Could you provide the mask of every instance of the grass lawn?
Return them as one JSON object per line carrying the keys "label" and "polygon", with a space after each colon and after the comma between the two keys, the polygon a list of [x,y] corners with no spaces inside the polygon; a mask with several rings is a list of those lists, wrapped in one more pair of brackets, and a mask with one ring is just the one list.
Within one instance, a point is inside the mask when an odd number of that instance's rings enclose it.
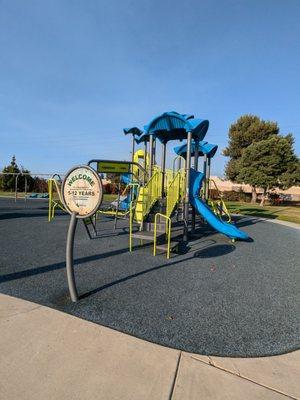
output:
{"label": "grass lawn", "polygon": [[[14,199],[15,195],[15,192],[0,191],[0,197],[13,197]],[[25,195],[25,193],[19,192],[18,193],[18,197],[24,197]]]}
{"label": "grass lawn", "polygon": [[117,199],[118,195],[116,194],[104,194],[103,196],[103,200],[109,202],[111,202]]}
{"label": "grass lawn", "polygon": [[300,206],[266,206],[262,207],[258,205],[253,205],[249,203],[237,202],[226,202],[229,211],[232,213],[254,216],[265,218],[275,219],[292,222],[300,224]]}

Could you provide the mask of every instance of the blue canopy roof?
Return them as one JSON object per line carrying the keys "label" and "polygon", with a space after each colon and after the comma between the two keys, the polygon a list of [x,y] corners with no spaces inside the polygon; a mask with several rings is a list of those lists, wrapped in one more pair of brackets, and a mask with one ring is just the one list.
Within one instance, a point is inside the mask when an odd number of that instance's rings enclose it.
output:
{"label": "blue canopy roof", "polygon": [[149,142],[150,136],[147,134],[142,134],[140,137],[136,138],[135,137],[135,142],[138,144],[144,143],[145,142]]}
{"label": "blue canopy roof", "polygon": [[[200,141],[199,144],[199,156],[204,156],[205,154],[209,157],[212,158],[215,154],[218,148],[218,146],[213,144],[211,144],[205,141]],[[187,148],[187,144],[183,144],[185,145],[178,146],[174,148],[175,153],[185,158],[186,158]],[[191,151],[191,156],[194,156],[195,150],[195,142],[192,142]]]}
{"label": "blue canopy roof", "polygon": [[209,124],[208,120],[199,119],[195,119],[193,115],[181,114],[174,111],[170,112],[166,112],[157,117],[154,118],[149,124],[144,127],[145,133],[149,135],[152,134],[159,139],[162,143],[166,143],[170,140],[183,140],[187,138],[187,133],[192,131],[192,137],[197,140],[202,140],[205,136],[208,129]]}
{"label": "blue canopy roof", "polygon": [[141,130],[137,127],[133,127],[129,128],[124,128],[123,130],[125,135],[130,134],[139,136],[143,134],[143,131]]}

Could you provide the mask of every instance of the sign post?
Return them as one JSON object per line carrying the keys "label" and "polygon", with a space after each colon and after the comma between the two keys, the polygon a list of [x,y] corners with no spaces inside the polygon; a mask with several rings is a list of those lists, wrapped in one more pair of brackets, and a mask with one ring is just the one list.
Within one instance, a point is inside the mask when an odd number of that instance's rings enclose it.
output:
{"label": "sign post", "polygon": [[79,298],[77,290],[74,269],[73,254],[75,233],[78,219],[90,217],[96,212],[102,203],[103,193],[102,182],[97,172],[89,166],[79,166],[77,167],[73,167],[66,175],[62,185],[62,198],[66,209],[71,215],[67,238],[66,251],[66,265],[68,285],[72,302],[77,302]]}
{"label": "sign post", "polygon": [[74,212],[71,214],[71,218],[69,226],[67,239],[66,250],[66,264],[67,278],[70,295],[71,299],[73,302],[77,302],[79,298],[78,295],[75,278],[74,269],[73,258],[74,242],[75,234],[77,223],[77,216]]}

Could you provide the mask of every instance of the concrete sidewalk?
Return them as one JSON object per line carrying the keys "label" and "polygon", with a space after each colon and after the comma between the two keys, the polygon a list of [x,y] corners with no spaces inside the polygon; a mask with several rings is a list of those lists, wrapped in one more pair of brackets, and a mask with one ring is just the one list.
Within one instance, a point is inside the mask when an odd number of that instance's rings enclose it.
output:
{"label": "concrete sidewalk", "polygon": [[49,308],[8,296],[0,295],[0,397],[6,400],[38,400],[43,399],[52,400],[79,400],[91,399],[118,400],[169,399],[178,400],[203,399],[207,400],[230,399],[300,399],[300,351],[280,356],[246,359],[210,357],[191,354],[167,348],[141,340]]}

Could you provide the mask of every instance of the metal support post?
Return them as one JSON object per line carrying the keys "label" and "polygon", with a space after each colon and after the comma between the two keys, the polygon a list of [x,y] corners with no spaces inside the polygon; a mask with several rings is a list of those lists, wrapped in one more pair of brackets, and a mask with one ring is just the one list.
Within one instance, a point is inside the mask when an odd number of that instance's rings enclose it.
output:
{"label": "metal support post", "polygon": [[77,220],[76,213],[72,213],[71,216],[70,223],[68,231],[67,239],[66,252],[66,265],[68,285],[71,298],[72,302],[77,302],[79,298],[77,290],[76,285],[74,270],[73,254],[74,246],[75,230],[76,232]]}
{"label": "metal support post", "polygon": [[178,170],[180,170],[182,166],[182,159],[180,156],[178,159]]}
{"label": "metal support post", "polygon": [[206,188],[207,184],[206,180],[207,176],[207,156],[205,153],[204,157],[203,170],[204,177],[203,192],[203,200],[206,200]]}
{"label": "metal support post", "polygon": [[[117,226],[118,215],[120,203],[121,186],[121,181],[119,181],[118,188],[117,206],[116,209],[114,223],[114,231],[116,230]],[[133,196],[131,194],[131,202]]]}
{"label": "metal support post", "polygon": [[190,178],[191,158],[191,148],[192,136],[192,132],[188,132],[187,139],[187,145],[186,166],[186,181],[185,194],[184,215],[184,233],[183,237],[184,241],[188,241],[188,233],[189,213],[189,188]]}
{"label": "metal support post", "polygon": [[25,174],[25,195],[24,199],[26,202],[27,198],[26,200],[27,194],[27,177]]}
{"label": "metal support post", "polygon": [[211,159],[209,156],[207,160],[206,177],[206,181],[205,194],[205,198],[207,202],[209,198],[209,191],[210,181],[211,165]]}
{"label": "metal support post", "polygon": [[20,174],[18,174],[16,175],[15,184],[15,202],[17,201],[18,193],[17,195],[18,189],[18,178]]}
{"label": "metal support post", "polygon": [[[133,133],[132,135],[132,162],[134,162],[135,144],[135,137]],[[133,173],[134,167],[132,163],[131,169],[132,175]]]}
{"label": "metal support post", "polygon": [[[194,158],[194,167],[195,171],[198,171],[198,166],[199,148],[199,144],[198,139],[196,142],[195,140]],[[193,234],[195,232],[196,222],[196,211],[194,207],[193,206],[192,213],[192,226],[191,230]]]}
{"label": "metal support post", "polygon": [[153,135],[150,135],[149,146],[149,177],[153,176],[152,175],[153,165]]}
{"label": "metal support post", "polygon": [[165,181],[165,175],[166,157],[166,143],[163,143],[162,146],[162,158],[161,162],[162,176],[162,191],[161,195],[163,199],[164,196],[164,192],[165,193],[164,189]]}
{"label": "metal support post", "polygon": [[144,146],[144,168],[146,172],[147,169],[147,142],[145,139]]}

